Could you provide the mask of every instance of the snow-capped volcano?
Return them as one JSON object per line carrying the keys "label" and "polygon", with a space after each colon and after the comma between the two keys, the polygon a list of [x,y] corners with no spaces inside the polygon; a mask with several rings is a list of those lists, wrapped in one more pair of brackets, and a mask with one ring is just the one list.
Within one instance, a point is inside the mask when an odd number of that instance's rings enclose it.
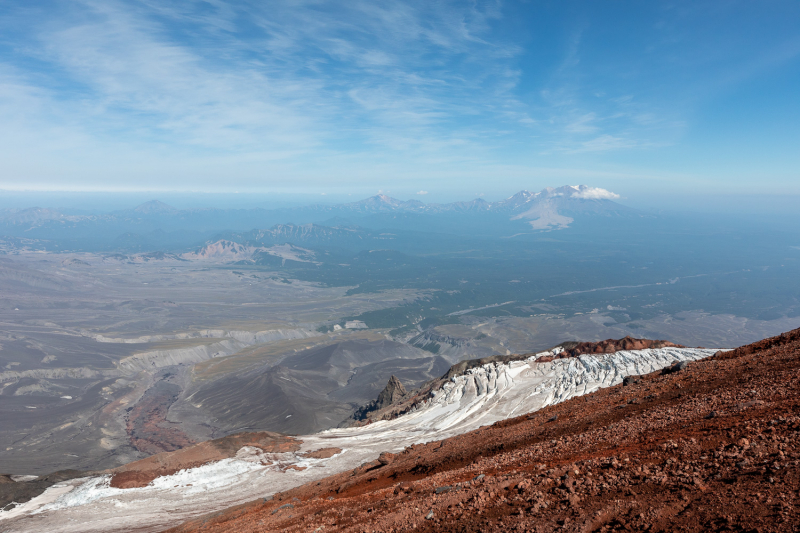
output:
{"label": "snow-capped volcano", "polygon": [[522,191],[502,201],[492,204],[493,208],[507,210],[512,213],[511,220],[527,220],[534,230],[564,229],[574,222],[576,216],[588,215],[617,216],[624,214],[630,214],[631,210],[620,205],[613,201],[621,196],[608,190],[584,185],[574,185],[555,188],[548,187],[537,193]]}
{"label": "snow-capped volcano", "polygon": [[492,204],[493,208],[499,208],[516,209],[534,202],[546,199],[559,198],[585,200],[615,200],[620,198],[620,195],[602,188],[592,187],[585,185],[570,185],[556,188],[548,187],[539,192],[534,193],[526,190],[521,191],[504,200],[499,201]]}

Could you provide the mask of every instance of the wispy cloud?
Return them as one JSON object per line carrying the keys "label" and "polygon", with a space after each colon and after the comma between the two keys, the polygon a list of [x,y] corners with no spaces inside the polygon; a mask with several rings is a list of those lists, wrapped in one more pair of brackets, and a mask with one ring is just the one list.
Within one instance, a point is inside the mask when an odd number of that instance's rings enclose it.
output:
{"label": "wispy cloud", "polygon": [[[111,176],[129,185],[162,184],[167,176],[179,187],[219,185],[235,180],[240,188],[266,186],[287,181],[322,184],[329,175],[346,184],[378,175],[409,182],[408,194],[428,185],[419,175],[453,176],[500,171],[511,157],[513,164],[539,168],[545,163],[568,168],[579,154],[611,155],[672,144],[680,140],[700,87],[719,87],[700,73],[690,91],[674,84],[672,94],[654,81],[667,72],[681,41],[673,39],[686,16],[705,20],[702,14],[662,14],[666,22],[639,40],[649,45],[608,54],[597,45],[597,22],[582,16],[558,26],[539,19],[540,6],[524,25],[512,18],[522,7],[493,1],[465,2],[276,0],[266,3],[253,0],[82,0],[45,3],[3,5],[0,20],[0,153],[6,187],[12,180],[71,180],[106,187]],[[787,39],[742,62],[729,62],[726,72],[761,73],[798,57],[797,40]],[[558,42],[544,56],[528,41],[544,32],[543,43]],[[734,75],[715,77],[728,85],[742,81]],[[708,51],[698,64],[716,60]]]}
{"label": "wispy cloud", "polygon": [[[489,21],[499,16],[494,6],[486,8],[446,4],[358,1],[337,5],[314,2],[228,3],[224,1],[179,3],[134,2],[83,0],[34,25],[21,52],[4,59],[38,63],[37,70],[20,71],[18,81],[5,80],[5,92],[30,101],[24,106],[29,129],[48,115],[47,107],[60,107],[64,116],[57,120],[72,138],[82,137],[98,151],[111,141],[145,150],[161,147],[177,152],[251,153],[263,159],[295,158],[311,152],[322,158],[326,153],[369,151],[374,144],[400,151],[422,146],[442,148],[464,144],[471,126],[460,126],[461,117],[491,114],[504,93],[492,90],[495,75],[515,53],[515,47],[485,39]],[[500,94],[491,103],[484,100],[486,90]]]}

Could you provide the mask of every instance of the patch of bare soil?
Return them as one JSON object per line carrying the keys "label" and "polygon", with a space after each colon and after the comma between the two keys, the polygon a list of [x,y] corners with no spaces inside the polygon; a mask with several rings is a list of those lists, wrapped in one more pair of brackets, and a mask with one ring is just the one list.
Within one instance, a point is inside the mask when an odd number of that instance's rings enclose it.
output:
{"label": "patch of bare soil", "polygon": [[161,381],[157,383],[146,392],[140,401],[136,403],[128,414],[126,424],[126,429],[132,446],[139,451],[148,454],[154,454],[173,451],[192,445],[196,442],[177,427],[172,426],[167,420],[168,409],[176,400],[181,389],[176,385]]}
{"label": "patch of bare soil", "polygon": [[136,488],[146,486],[157,477],[171,475],[183,469],[198,467],[211,462],[233,457],[242,447],[251,446],[270,453],[293,452],[298,450],[303,442],[294,438],[271,432],[257,432],[255,433],[242,433],[208,441],[176,451],[161,453],[111,470],[112,475],[110,486],[118,488]]}
{"label": "patch of bare soil", "polygon": [[316,450],[308,452],[305,455],[306,457],[318,459],[326,459],[331,457],[337,454],[342,452],[342,448],[331,447],[327,448],[323,448]]}
{"label": "patch of bare soil", "polygon": [[341,474],[276,495],[270,502],[259,501],[185,523],[170,532],[338,531],[460,531],[562,531],[585,532],[626,531],[740,531],[744,532],[799,531],[800,515],[800,329],[790,333],[697,362],[645,376],[523,416],[501,422],[447,440],[408,447],[400,454],[383,454],[380,459]]}

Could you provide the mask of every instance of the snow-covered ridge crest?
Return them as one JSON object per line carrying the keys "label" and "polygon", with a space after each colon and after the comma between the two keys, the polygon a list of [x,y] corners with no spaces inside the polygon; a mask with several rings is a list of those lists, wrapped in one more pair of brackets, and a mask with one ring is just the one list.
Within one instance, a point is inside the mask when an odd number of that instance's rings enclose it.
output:
{"label": "snow-covered ridge crest", "polygon": [[[619,383],[626,376],[653,372],[679,361],[694,361],[713,355],[717,349],[661,348],[593,355],[542,362],[536,360],[541,354],[510,363],[489,363],[452,378],[432,393],[430,398],[408,413],[393,420],[382,420],[362,427],[340,428],[300,437],[303,442],[300,453],[281,456],[282,468],[277,468],[274,460],[267,461],[243,448],[235,457],[158,478],[146,487],[135,489],[111,489],[103,476],[73,480],[52,486],[43,494],[19,508],[0,512],[3,532],[61,531],[65,532],[114,531],[159,531],[180,521],[219,510],[351,469],[387,451],[400,451],[409,445],[448,438],[502,420],[517,416]],[[302,452],[338,446],[342,451],[331,458],[309,461]],[[304,470],[286,468],[293,461]]]}

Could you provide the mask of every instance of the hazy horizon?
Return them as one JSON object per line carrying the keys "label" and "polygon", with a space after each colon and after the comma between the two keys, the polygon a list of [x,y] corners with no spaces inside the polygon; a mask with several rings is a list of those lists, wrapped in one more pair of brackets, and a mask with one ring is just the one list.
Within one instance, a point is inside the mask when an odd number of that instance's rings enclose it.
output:
{"label": "hazy horizon", "polygon": [[[179,209],[209,208],[224,209],[276,209],[317,204],[330,205],[359,201],[378,194],[384,194],[400,200],[416,200],[425,203],[448,203],[482,198],[487,201],[499,201],[514,194],[520,190],[469,194],[458,191],[420,194],[377,190],[361,190],[350,193],[307,193],[273,191],[257,193],[232,193],[181,191],[18,191],[0,190],[0,209],[46,208],[95,212],[108,212],[135,207],[149,201],[157,200]],[[796,206],[800,200],[799,196],[770,194],[720,194],[716,195],[666,194],[629,196],[613,191],[621,196],[614,201],[631,208],[671,214],[690,213],[726,214],[730,216],[799,217]],[[543,188],[530,187],[525,190],[537,192]],[[555,187],[566,184],[558,183],[546,186]]]}

